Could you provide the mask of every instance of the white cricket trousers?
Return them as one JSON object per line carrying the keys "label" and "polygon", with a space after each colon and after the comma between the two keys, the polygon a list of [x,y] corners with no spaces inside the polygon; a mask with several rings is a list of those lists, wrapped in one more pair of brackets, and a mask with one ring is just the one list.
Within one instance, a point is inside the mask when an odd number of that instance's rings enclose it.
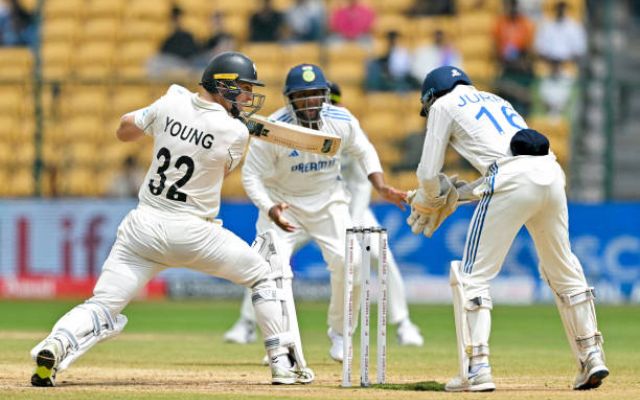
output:
{"label": "white cricket trousers", "polygon": [[[110,327],[110,321],[117,316],[148,281],[161,269],[172,266],[182,266],[192,268],[250,288],[256,293],[272,292],[276,289],[274,281],[269,277],[270,268],[266,261],[245,242],[221,226],[195,216],[162,212],[141,205],[136,209],[130,212],[119,226],[116,242],[103,266],[103,270],[94,289],[94,295],[89,302],[74,308],[58,320],[49,336],[32,350],[33,359],[41,347],[48,339],[58,339],[65,347],[66,367],[90,348],[105,337],[103,329],[111,330],[110,336],[119,333],[127,322],[122,316],[120,327]],[[263,301],[256,304],[257,321],[265,338],[272,338],[283,333],[282,309],[279,301]],[[286,349],[279,347],[267,349],[271,357],[283,353]],[[101,310],[110,313],[111,317],[99,314]]]}
{"label": "white cricket trousers", "polygon": [[489,283],[499,272],[508,251],[519,230],[524,224],[533,239],[539,259],[539,270],[543,278],[558,295],[571,294],[583,291],[587,286],[581,264],[571,250],[568,232],[568,214],[564,173],[552,154],[547,156],[526,156],[510,157],[499,160],[489,168],[486,180],[487,187],[481,200],[478,204],[469,227],[461,266],[465,289],[465,298],[470,299],[478,297],[490,298]]}
{"label": "white cricket trousers", "polygon": [[[388,269],[389,273],[388,284],[388,299],[389,323],[393,324],[397,324],[408,318],[409,314],[404,283],[397,264],[391,250],[388,253]],[[251,296],[248,290],[243,298],[241,309],[241,315],[245,320],[255,321],[255,315],[251,301]],[[353,226],[381,226],[369,207],[364,213],[361,221],[353,220]],[[374,262],[372,266],[377,268],[378,258],[379,254],[378,249],[378,242],[373,239],[371,247],[371,253],[374,257]],[[269,221],[263,221],[258,224],[260,229],[265,229],[264,226],[271,226]],[[280,236],[284,233],[277,227],[272,227]],[[305,242],[309,239],[302,235],[301,241]]]}
{"label": "white cricket trousers", "polygon": [[[313,239],[320,248],[322,256],[330,271],[331,291],[327,322],[330,327],[339,334],[343,334],[344,277],[346,229],[352,225],[347,203],[336,201],[325,205],[323,209],[310,212],[305,211],[289,203],[290,207],[284,211],[284,217],[298,228],[293,232],[287,232],[276,226],[270,218],[264,212],[260,211],[256,226],[257,234],[262,233],[269,229],[274,229],[279,239],[279,248],[283,254],[281,259],[289,261],[294,251]],[[359,295],[354,295],[354,310],[359,310]],[[356,267],[354,282],[359,283],[359,267]],[[359,285],[354,283],[354,293],[359,293]]]}
{"label": "white cricket trousers", "polygon": [[267,279],[269,272],[269,266],[249,245],[230,231],[217,224],[198,217],[184,214],[179,215],[158,211],[141,205],[128,214],[118,228],[117,239],[104,265],[103,270],[94,289],[94,300],[106,306],[115,317],[156,273],[165,268],[175,266],[188,267],[232,282],[250,288],[259,281]]}

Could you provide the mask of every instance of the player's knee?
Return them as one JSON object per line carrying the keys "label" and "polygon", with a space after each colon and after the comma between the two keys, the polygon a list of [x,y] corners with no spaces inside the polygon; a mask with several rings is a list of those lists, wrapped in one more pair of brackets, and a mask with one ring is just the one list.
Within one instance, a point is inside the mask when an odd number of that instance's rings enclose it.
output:
{"label": "player's knee", "polygon": [[466,302],[464,305],[467,311],[474,312],[472,311],[477,311],[481,309],[487,309],[491,310],[493,308],[492,299],[488,292],[487,294],[470,297],[467,297]]}
{"label": "player's knee", "polygon": [[464,279],[463,285],[465,296],[467,300],[475,298],[491,298],[490,292],[490,288],[489,283],[485,280],[475,279],[472,277],[468,277]]}
{"label": "player's knee", "polygon": [[115,318],[124,308],[128,304],[128,299],[123,298],[123,296],[112,295],[110,296],[103,295],[96,293],[81,306],[91,310],[94,314],[102,316],[103,319],[111,318]]}
{"label": "player's knee", "polygon": [[265,281],[273,280],[273,278],[269,264],[261,258],[251,267],[246,269],[244,274],[243,279],[235,281],[234,283],[241,285],[249,289],[253,289],[256,285],[260,285]]}
{"label": "player's knee", "polygon": [[345,262],[345,258],[344,255],[336,254],[331,254],[327,256],[325,260],[327,264],[328,269],[331,273],[342,272],[344,267]]}
{"label": "player's knee", "polygon": [[586,281],[583,274],[577,274],[577,276],[566,277],[559,279],[545,279],[551,290],[559,295],[564,296],[570,296],[588,291],[590,288]]}
{"label": "player's knee", "polygon": [[268,278],[260,281],[255,284],[251,289],[251,300],[254,305],[261,302],[268,301],[277,301],[281,300],[282,294],[280,289],[276,285],[274,280],[268,277]]}
{"label": "player's knee", "polygon": [[[330,254],[325,260],[327,263],[329,271],[332,273],[338,272],[343,274],[347,259],[346,261],[344,254]],[[362,260],[362,256],[359,249],[354,252],[352,260],[355,268],[358,269],[360,266]]]}

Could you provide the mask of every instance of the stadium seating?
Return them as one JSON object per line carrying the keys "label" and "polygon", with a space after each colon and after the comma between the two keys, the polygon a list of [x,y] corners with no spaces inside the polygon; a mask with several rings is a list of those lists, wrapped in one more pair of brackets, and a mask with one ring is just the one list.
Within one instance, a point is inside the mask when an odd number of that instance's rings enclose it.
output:
{"label": "stadium seating", "polygon": [[91,0],[86,3],[85,14],[88,20],[113,19],[119,19],[122,15],[125,9],[126,0],[111,0],[107,1],[101,0]]}
{"label": "stadium seating", "polygon": [[29,196],[34,194],[34,175],[33,166],[29,165],[13,169],[7,177],[7,180],[4,181],[9,189],[7,195],[9,196],[16,197]]}
{"label": "stadium seating", "polygon": [[63,18],[54,18],[46,22],[43,27],[42,36],[43,43],[56,42],[63,42],[70,43],[74,41],[78,32],[80,26],[78,22],[74,17],[70,18],[67,17]]}
{"label": "stadium seating", "polygon": [[33,55],[27,48],[16,48],[6,47],[4,48],[0,48],[0,75],[4,80],[23,81],[30,77],[32,65],[33,65]]}
{"label": "stadium seating", "polygon": [[[148,139],[138,146],[123,145],[113,140],[113,133],[122,114],[149,104],[162,95],[169,85],[168,81],[149,81],[146,66],[171,28],[170,16],[173,0],[156,0],[151,7],[149,0],[47,0],[43,2],[41,38],[43,137],[42,156],[48,168],[43,176],[44,193],[58,193],[66,195],[99,195],[105,192],[111,178],[128,155],[135,155],[141,164],[151,158],[151,143]],[[463,56],[463,67],[480,88],[490,88],[499,70],[493,58],[493,41],[491,32],[495,16],[502,11],[502,0],[456,0],[457,16],[413,16],[406,13],[414,0],[365,0],[376,10],[377,20],[374,26],[372,48],[353,43],[333,45],[315,43],[277,44],[247,42],[250,15],[262,4],[259,0],[230,1],[222,0],[175,0],[184,9],[184,24],[199,40],[210,36],[212,12],[217,11],[224,13],[226,30],[236,37],[238,47],[256,62],[260,77],[268,86],[257,91],[268,96],[261,114],[268,114],[283,106],[282,87],[288,67],[304,62],[320,64],[328,77],[342,86],[343,102],[358,118],[378,150],[386,170],[403,157],[392,143],[410,133],[424,131],[425,120],[418,116],[419,96],[418,92],[400,93],[366,93],[363,89],[367,61],[386,52],[386,33],[394,29],[401,33],[401,43],[410,49],[430,42],[436,29],[442,29]],[[12,184],[0,190],[0,196],[26,196],[34,193],[33,164],[36,156],[32,150],[13,151],[16,143],[34,143],[36,105],[33,86],[29,84],[33,75],[34,57],[28,49],[2,48],[0,54],[0,159],[21,163],[20,172],[11,177]],[[530,126],[538,127],[550,136],[554,152],[565,166],[570,156],[570,127],[568,121],[533,117]],[[245,196],[237,171],[229,177],[223,191],[224,196]],[[390,182],[406,189],[415,186],[415,173],[390,175]],[[585,12],[585,0],[569,0],[569,14],[581,19]],[[193,76],[176,76],[178,82],[196,90]],[[281,11],[294,4],[295,0],[274,0],[273,5]],[[552,13],[554,0],[542,0],[542,9],[547,16]],[[547,73],[547,65],[537,62],[535,71],[539,76]],[[344,1],[332,0],[325,3],[328,12]],[[575,64],[568,64],[565,69],[574,74],[578,72]],[[452,172],[470,175],[470,170],[461,169]],[[61,187],[57,191],[50,187],[56,180]],[[0,167],[0,180],[7,177]]]}
{"label": "stadium seating", "polygon": [[61,80],[69,77],[70,71],[70,62],[73,49],[73,44],[64,40],[58,41],[47,41],[42,44],[41,52],[42,60],[43,75],[44,79]]}
{"label": "stadium seating", "polygon": [[43,2],[44,8],[44,17],[46,21],[50,20],[54,20],[58,18],[67,18],[71,17],[76,18],[83,14],[85,7],[85,2],[82,0],[48,0]]}

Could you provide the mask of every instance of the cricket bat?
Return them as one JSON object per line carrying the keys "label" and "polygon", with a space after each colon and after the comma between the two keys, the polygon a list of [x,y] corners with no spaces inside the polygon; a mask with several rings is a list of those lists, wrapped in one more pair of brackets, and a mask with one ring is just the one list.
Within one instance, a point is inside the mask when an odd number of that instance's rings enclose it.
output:
{"label": "cricket bat", "polygon": [[336,155],[341,143],[341,139],[339,136],[300,126],[284,122],[279,121],[259,115],[252,115],[246,123],[249,130],[250,135],[257,139],[280,145],[302,151],[331,156]]}

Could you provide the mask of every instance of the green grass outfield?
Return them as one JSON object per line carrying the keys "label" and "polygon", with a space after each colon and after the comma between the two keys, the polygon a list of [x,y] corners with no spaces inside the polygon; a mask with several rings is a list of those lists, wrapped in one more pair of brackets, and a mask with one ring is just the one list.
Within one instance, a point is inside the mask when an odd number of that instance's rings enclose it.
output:
{"label": "green grass outfield", "polygon": [[[48,333],[55,321],[76,303],[65,301],[0,301],[0,399],[189,399],[212,398],[235,399],[453,399],[640,399],[640,306],[598,306],[598,320],[604,336],[607,361],[611,374],[600,389],[588,392],[576,392],[569,389],[576,370],[555,307],[548,305],[528,307],[495,306],[491,347],[493,371],[498,391],[486,394],[450,394],[439,391],[445,381],[456,373],[455,334],[451,306],[412,306],[412,317],[425,334],[426,344],[423,348],[399,347],[395,339],[395,327],[389,327],[388,380],[391,389],[340,389],[341,365],[329,359],[326,332],[326,304],[306,303],[299,304],[299,316],[306,356],[317,377],[312,385],[286,387],[270,385],[270,371],[259,364],[264,352],[260,343],[244,346],[223,343],[222,335],[234,322],[238,314],[239,302],[212,301],[134,302],[124,312],[129,318],[129,323],[123,334],[113,340],[100,344],[58,377],[58,388],[32,388],[28,382],[33,369],[28,350]],[[375,380],[375,367],[370,376]],[[359,375],[355,369],[354,382]]]}

